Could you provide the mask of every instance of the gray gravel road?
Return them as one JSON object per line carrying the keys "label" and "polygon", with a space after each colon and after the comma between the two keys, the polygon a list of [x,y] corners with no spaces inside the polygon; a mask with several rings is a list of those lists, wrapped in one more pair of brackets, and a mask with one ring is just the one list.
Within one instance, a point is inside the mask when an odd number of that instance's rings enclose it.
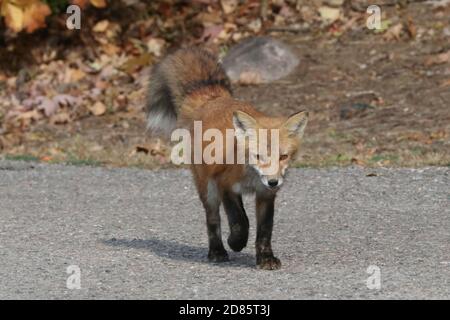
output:
{"label": "gray gravel road", "polygon": [[[15,162],[0,162],[0,298],[48,298],[81,299],[90,298],[159,299],[200,298],[223,299],[270,299],[425,298],[450,299],[450,168],[400,169],[292,169],[287,183],[278,197],[273,247],[284,265],[280,271],[262,271],[254,268],[254,222],[252,226],[250,246],[241,253],[231,253],[229,263],[214,265],[206,262],[207,242],[203,211],[198,200],[188,170],[149,171],[134,169],[115,169],[45,165]],[[77,265],[81,272],[81,289],[67,289],[67,266]],[[246,200],[251,223],[255,218],[251,199]],[[375,265],[372,275],[366,272],[370,265]],[[376,288],[379,273],[381,289]],[[378,176],[365,176],[375,171]],[[372,286],[366,287],[369,276]]]}

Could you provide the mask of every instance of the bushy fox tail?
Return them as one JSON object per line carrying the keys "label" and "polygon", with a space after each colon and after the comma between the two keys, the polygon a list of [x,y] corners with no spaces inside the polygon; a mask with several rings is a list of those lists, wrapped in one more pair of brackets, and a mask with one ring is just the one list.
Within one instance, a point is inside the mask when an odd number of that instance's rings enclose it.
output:
{"label": "bushy fox tail", "polygon": [[190,48],[186,49],[181,49],[168,56],[155,66],[151,74],[147,105],[148,119],[148,128],[152,136],[160,136],[169,137],[171,133],[177,126],[177,119],[183,119],[194,120],[196,111],[206,102],[219,97],[231,95],[231,89],[230,82],[225,72],[215,56],[204,50],[196,48]]}

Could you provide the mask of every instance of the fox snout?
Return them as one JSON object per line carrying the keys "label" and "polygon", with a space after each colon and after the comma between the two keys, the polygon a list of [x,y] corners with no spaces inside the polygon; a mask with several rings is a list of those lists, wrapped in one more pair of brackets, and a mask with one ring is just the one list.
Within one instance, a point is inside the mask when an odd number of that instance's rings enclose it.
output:
{"label": "fox snout", "polygon": [[283,176],[279,175],[274,175],[276,176],[261,176],[261,180],[264,185],[270,189],[275,189],[273,190],[280,188],[284,181],[284,180]]}

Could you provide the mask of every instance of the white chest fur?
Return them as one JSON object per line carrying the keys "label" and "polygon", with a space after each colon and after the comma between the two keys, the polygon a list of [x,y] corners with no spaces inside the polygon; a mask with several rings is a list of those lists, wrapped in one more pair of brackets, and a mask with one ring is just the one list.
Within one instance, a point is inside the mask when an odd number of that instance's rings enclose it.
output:
{"label": "white chest fur", "polygon": [[246,172],[244,176],[241,180],[240,182],[236,183],[232,186],[232,191],[239,194],[244,194],[253,193],[257,191],[264,191],[266,188],[262,182],[260,177],[256,170],[251,167],[247,167]]}

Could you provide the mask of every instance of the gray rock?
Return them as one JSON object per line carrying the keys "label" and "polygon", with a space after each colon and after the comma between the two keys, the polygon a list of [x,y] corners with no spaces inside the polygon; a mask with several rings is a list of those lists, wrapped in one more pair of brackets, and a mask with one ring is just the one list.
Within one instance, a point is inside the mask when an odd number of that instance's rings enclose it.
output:
{"label": "gray rock", "polygon": [[242,73],[247,72],[259,74],[262,82],[270,82],[281,78],[289,74],[299,63],[299,59],[287,45],[270,37],[253,37],[245,40],[231,48],[223,60],[223,65],[227,74],[232,81],[238,81]]}

